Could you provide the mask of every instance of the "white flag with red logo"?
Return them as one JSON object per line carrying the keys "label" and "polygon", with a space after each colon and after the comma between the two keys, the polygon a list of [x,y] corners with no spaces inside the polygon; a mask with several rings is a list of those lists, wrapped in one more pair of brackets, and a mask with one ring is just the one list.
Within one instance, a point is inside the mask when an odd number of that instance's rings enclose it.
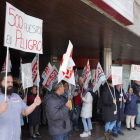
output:
{"label": "white flag with red logo", "polygon": [[53,81],[57,78],[58,72],[55,66],[53,66],[45,78],[42,84],[50,91],[51,91],[52,87]]}
{"label": "white flag with red logo", "polygon": [[86,71],[86,66],[85,66],[82,73],[82,78],[84,79]]}
{"label": "white flag with red logo", "polygon": [[[9,51],[8,50],[9,56],[8,63],[8,67],[7,72],[11,72],[12,64],[11,65],[11,60]],[[2,68],[1,73],[6,72],[6,58],[8,57],[6,57]]]}
{"label": "white flag with red logo", "polygon": [[112,79],[112,74],[108,75],[107,79],[113,80]]}
{"label": "white flag with red logo", "polygon": [[88,60],[85,72],[83,80],[83,86],[86,90],[88,88],[88,84],[91,79],[91,74],[90,67],[89,60]]}
{"label": "white flag with red logo", "polygon": [[78,83],[78,72],[76,67],[74,74],[76,86]]}
{"label": "white flag with red logo", "polygon": [[103,71],[101,66],[99,62],[98,63],[95,75],[95,79],[93,85],[93,92],[96,92],[99,88],[102,83],[102,82],[106,80],[106,78]]}
{"label": "white flag with red logo", "polygon": [[39,86],[38,85],[39,81],[40,83],[40,78],[38,66],[38,60],[36,55],[32,62],[32,73],[33,85]]}
{"label": "white flag with red logo", "polygon": [[52,68],[52,65],[49,63],[51,62],[49,62],[42,74],[42,77],[44,80]]}
{"label": "white flag with red logo", "polygon": [[61,82],[59,81],[64,80],[69,83],[73,85],[75,85],[75,81],[73,69],[73,66],[75,66],[75,64],[72,58],[73,45],[72,45],[71,41],[69,41],[69,45],[68,46],[67,51],[63,56],[60,67],[58,77],[58,82]]}

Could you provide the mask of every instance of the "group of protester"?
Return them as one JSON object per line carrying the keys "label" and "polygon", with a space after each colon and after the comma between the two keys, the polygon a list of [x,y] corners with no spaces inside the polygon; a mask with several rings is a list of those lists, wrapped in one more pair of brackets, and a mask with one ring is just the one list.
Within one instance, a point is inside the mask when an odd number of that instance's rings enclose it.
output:
{"label": "group of protester", "polygon": [[[91,135],[92,125],[92,121],[96,121],[97,107],[97,101],[100,101],[100,108],[102,112],[102,119],[105,123],[105,136],[106,140],[114,140],[110,136],[112,132],[115,137],[118,137],[118,134],[123,135],[125,134],[121,130],[121,123],[124,119],[124,113],[126,116],[126,127],[129,132],[131,129],[136,130],[135,125],[135,116],[136,118],[136,125],[140,128],[140,82],[136,81],[133,82],[133,88],[129,87],[128,92],[124,93],[121,85],[116,85],[113,89],[112,84],[112,80],[108,79],[107,83],[100,87],[100,97],[97,92],[93,93],[93,87],[91,82],[86,90],[83,87],[83,81],[82,77],[79,78],[77,86],[73,86],[69,89],[70,85],[66,81],[62,81],[58,83],[53,83],[52,90],[51,92],[47,92],[47,91],[44,87],[40,89],[38,94],[36,86],[31,87],[26,94],[22,91],[19,80],[18,79],[13,79],[12,75],[8,73],[7,78],[7,95],[5,101],[5,74],[1,72],[0,77],[0,132],[1,140],[17,140],[21,139],[21,125],[23,125],[23,117],[28,115],[28,122],[30,135],[30,139],[35,139],[42,136],[39,132],[39,124],[41,123],[46,124],[46,118],[47,120],[49,132],[53,140],[65,140],[73,134],[70,132],[74,129],[75,131],[79,131],[79,117],[82,121],[84,130],[80,137],[87,137]],[[73,119],[74,111],[75,110],[76,119]],[[131,122],[131,127],[129,126]]]}

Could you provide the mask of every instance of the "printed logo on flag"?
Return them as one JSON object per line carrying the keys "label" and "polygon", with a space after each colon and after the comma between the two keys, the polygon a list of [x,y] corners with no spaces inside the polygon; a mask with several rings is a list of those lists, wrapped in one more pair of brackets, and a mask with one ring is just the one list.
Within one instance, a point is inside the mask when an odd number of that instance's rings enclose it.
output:
{"label": "printed logo on flag", "polygon": [[36,61],[32,69],[32,75],[33,81],[34,83],[38,75],[38,67],[37,58]]}
{"label": "printed logo on flag", "polygon": [[58,74],[57,70],[55,69],[54,69],[48,78],[45,85],[46,87],[50,87],[49,86],[54,79]]}

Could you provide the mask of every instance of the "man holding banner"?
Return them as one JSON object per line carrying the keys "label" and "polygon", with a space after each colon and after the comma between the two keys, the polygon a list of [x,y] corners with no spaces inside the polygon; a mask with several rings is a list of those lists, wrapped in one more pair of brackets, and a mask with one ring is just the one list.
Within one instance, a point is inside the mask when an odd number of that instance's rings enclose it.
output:
{"label": "man holding banner", "polygon": [[112,80],[109,80],[108,78],[107,82],[109,82],[105,84],[104,89],[102,95],[102,119],[105,123],[106,121],[105,128],[105,136],[106,140],[115,140],[111,138],[110,139],[111,132],[115,124],[117,119],[116,108],[116,102],[115,98],[112,93],[114,92],[112,85]]}
{"label": "man holding banner", "polygon": [[[28,107],[23,101],[18,94],[13,93],[13,79],[12,75],[8,73],[7,76],[7,87],[5,87],[5,73],[1,73],[0,76],[0,112],[0,132],[1,140],[19,140],[20,138],[21,131],[20,118],[20,114],[24,115],[22,116],[26,116],[29,115],[39,104],[40,106],[41,101],[39,97],[37,96],[35,99],[33,104]],[[5,97],[5,88],[7,88],[7,92],[6,101],[4,101]]]}
{"label": "man holding banner", "polygon": [[118,137],[118,134],[123,135],[125,134],[121,132],[121,122],[123,119],[123,103],[127,101],[124,99],[124,90],[122,88],[122,67],[111,66],[112,72],[112,82],[115,87],[114,90],[114,95],[117,102],[116,101],[117,107],[117,114],[118,118],[114,126],[113,131],[113,135],[116,137]]}
{"label": "man holding banner", "polygon": [[125,98],[124,100],[125,93],[124,95],[124,90],[120,87],[123,85],[116,85],[114,91],[115,89],[115,95],[117,107],[117,120],[115,125],[113,129],[113,136],[118,137],[118,134],[123,135],[125,134],[122,132],[121,131],[121,121],[125,120],[124,119],[123,111],[124,107],[124,104],[122,104],[126,102]]}

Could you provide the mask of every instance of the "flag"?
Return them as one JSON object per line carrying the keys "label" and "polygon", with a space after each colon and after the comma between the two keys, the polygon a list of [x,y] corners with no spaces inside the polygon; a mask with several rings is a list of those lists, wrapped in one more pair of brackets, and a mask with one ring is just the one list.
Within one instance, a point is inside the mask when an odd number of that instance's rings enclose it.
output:
{"label": "flag", "polygon": [[97,91],[102,83],[103,82],[107,79],[106,78],[103,71],[99,62],[98,63],[95,75],[95,80],[93,84],[93,92]]}
{"label": "flag", "polygon": [[78,83],[78,72],[76,67],[74,74],[76,86]]}
{"label": "flag", "polygon": [[58,71],[57,70],[55,66],[54,65],[46,76],[42,84],[43,84],[50,92],[52,88],[53,82],[57,80]]}
{"label": "flag", "polygon": [[39,81],[40,83],[40,78],[38,65],[38,61],[37,56],[35,56],[32,62],[32,73],[33,85],[39,86],[38,85]]}
{"label": "flag", "polygon": [[42,74],[42,78],[45,79],[45,78],[48,74],[52,68],[52,65],[49,63],[51,62],[49,62]]}
{"label": "flag", "polygon": [[107,78],[107,79],[112,80],[112,74],[110,74]]}
{"label": "flag", "polygon": [[88,84],[91,79],[91,74],[89,61],[88,59],[86,69],[84,73],[86,73],[84,75],[83,82],[83,86],[86,90],[88,88]]}
{"label": "flag", "polygon": [[62,58],[60,67],[58,75],[58,82],[61,82],[59,81],[64,80],[69,83],[73,85],[75,85],[75,81],[73,69],[73,66],[75,66],[75,64],[72,58],[73,45],[72,45],[71,41],[69,41],[69,45],[68,46],[67,51],[63,56],[63,58]]}
{"label": "flag", "polygon": [[86,66],[85,66],[82,73],[82,78],[84,79],[85,74],[86,70]]}
{"label": "flag", "polygon": [[[8,49],[9,56],[8,63],[8,67],[7,72],[11,72],[12,64],[11,65],[11,60],[9,51]],[[3,65],[1,72],[1,73],[6,72],[6,62],[7,56],[6,58]]]}

